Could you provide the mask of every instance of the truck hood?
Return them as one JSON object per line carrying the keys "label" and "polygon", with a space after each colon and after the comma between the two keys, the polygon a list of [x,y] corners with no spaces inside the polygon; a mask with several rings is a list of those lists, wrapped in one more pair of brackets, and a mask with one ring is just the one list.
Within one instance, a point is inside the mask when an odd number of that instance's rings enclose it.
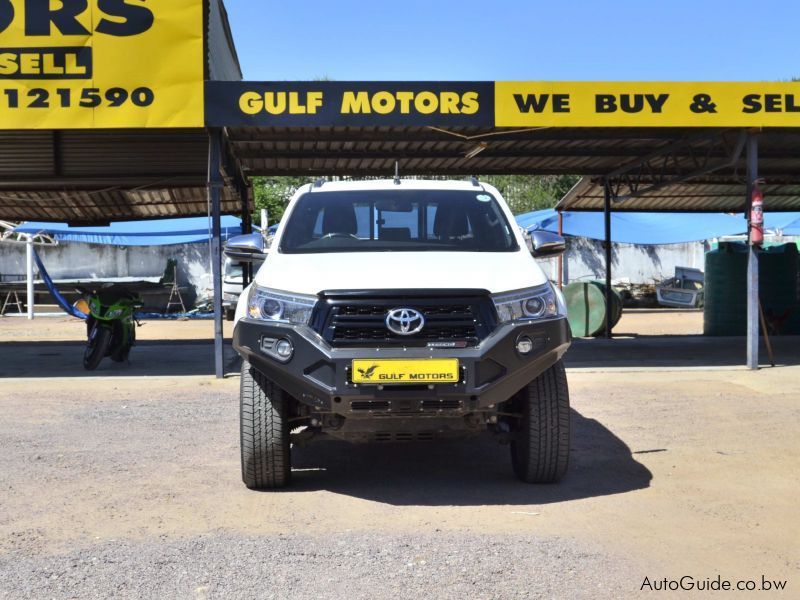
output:
{"label": "truck hood", "polygon": [[485,289],[494,294],[540,285],[548,280],[530,252],[521,251],[496,253],[490,252],[394,252],[358,253],[290,254],[271,252],[254,280],[261,286],[301,294],[315,295],[325,290],[406,289],[443,289],[454,288]]}

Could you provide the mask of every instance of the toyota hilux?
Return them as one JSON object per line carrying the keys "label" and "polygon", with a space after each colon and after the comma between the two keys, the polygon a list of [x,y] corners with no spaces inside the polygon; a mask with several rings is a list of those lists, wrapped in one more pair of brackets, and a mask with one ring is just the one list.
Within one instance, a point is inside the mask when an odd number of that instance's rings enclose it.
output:
{"label": "toyota hilux", "polygon": [[[398,180],[318,183],[303,186],[291,200],[264,262],[237,305],[233,345],[243,359],[240,394],[241,460],[243,482],[251,489],[275,489],[290,483],[292,446],[327,436],[352,442],[375,443],[439,440],[489,432],[510,446],[511,462],[516,477],[530,483],[556,483],[567,471],[570,439],[569,393],[562,358],[572,341],[563,298],[538,265],[536,259],[563,253],[564,239],[539,230],[529,235],[518,227],[505,201],[494,187],[474,179],[467,181]],[[230,240],[225,253],[239,261],[251,255],[264,259],[265,247],[259,233]]]}

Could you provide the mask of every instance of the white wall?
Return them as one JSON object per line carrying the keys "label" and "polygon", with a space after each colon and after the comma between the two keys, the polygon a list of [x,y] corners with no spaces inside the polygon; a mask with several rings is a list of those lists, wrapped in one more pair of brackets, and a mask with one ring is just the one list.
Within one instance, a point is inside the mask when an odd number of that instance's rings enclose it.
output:
{"label": "white wall", "polygon": [[[191,289],[185,300],[193,303],[196,295],[204,296],[212,285],[208,245],[204,243],[164,246],[138,247],[125,247],[70,242],[52,246],[37,246],[36,249],[51,277],[57,279],[122,277],[161,277],[164,273],[168,259],[175,258],[178,262],[178,283]],[[0,275],[25,275],[25,247],[24,243],[2,242],[0,246]]]}
{"label": "white wall", "polygon": [[[178,277],[180,285],[192,287],[197,295],[206,296],[211,289],[211,280],[208,245],[204,243],[153,247],[124,247],[77,243],[63,243],[57,246],[40,246],[36,248],[53,279],[120,277],[150,277],[162,275],[169,257],[178,259]],[[621,244],[612,244],[613,279],[628,279],[633,283],[649,283],[672,276],[676,265],[704,269],[704,242],[658,246],[644,246]],[[602,242],[580,238],[569,238],[565,264],[565,282],[583,279],[603,279],[605,275],[605,260]],[[0,242],[0,275],[25,275],[25,244]],[[548,260],[541,264],[553,281],[557,279],[556,260]]]}
{"label": "white wall", "polygon": [[[689,267],[704,270],[706,242],[694,242],[690,243],[654,246],[622,244],[612,244],[612,279],[626,279],[635,284],[651,283],[673,276],[676,266]],[[564,284],[577,280],[598,279],[605,279],[605,254],[603,242],[584,238],[568,238],[564,264]],[[557,280],[557,261],[551,258],[542,265],[546,272],[553,280]]]}

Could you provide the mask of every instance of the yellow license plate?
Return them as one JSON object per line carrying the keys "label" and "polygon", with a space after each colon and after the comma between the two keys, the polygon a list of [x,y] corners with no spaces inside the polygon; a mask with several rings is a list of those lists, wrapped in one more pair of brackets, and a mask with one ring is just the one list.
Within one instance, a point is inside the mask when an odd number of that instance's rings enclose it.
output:
{"label": "yellow license plate", "polygon": [[354,383],[382,385],[390,384],[435,384],[458,383],[460,379],[459,359],[428,359],[412,360],[400,359],[366,360],[357,359],[352,361],[351,379]]}

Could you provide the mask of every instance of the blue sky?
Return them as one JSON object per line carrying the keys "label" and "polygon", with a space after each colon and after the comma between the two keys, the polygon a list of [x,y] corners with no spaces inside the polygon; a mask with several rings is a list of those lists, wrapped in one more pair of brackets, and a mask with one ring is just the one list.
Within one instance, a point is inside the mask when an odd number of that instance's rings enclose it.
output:
{"label": "blue sky", "polygon": [[294,0],[225,0],[246,80],[300,80],[324,77],[341,80],[777,80],[800,76],[800,2],[796,0],[659,0],[527,0],[441,0],[389,2]]}

